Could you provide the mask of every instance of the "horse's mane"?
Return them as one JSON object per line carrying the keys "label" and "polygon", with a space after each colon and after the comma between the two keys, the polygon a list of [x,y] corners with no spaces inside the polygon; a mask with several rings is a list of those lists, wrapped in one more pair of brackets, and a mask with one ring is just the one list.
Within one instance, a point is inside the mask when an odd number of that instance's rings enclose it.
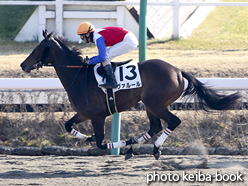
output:
{"label": "horse's mane", "polygon": [[70,58],[72,59],[75,64],[85,63],[83,57],[84,56],[82,50],[75,46],[73,46],[71,42],[66,38],[60,35],[61,36],[59,36],[55,34],[53,34],[53,37],[60,45],[65,51]]}

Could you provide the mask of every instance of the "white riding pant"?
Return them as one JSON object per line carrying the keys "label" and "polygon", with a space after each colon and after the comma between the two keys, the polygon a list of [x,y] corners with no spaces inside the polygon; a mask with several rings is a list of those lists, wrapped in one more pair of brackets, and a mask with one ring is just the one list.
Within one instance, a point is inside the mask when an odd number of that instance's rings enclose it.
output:
{"label": "white riding pant", "polygon": [[138,41],[135,35],[131,32],[127,33],[122,41],[112,46],[106,50],[106,60],[102,63],[103,65],[104,66],[108,64],[110,64],[111,60],[116,57],[127,53],[132,51],[136,49],[138,44]]}

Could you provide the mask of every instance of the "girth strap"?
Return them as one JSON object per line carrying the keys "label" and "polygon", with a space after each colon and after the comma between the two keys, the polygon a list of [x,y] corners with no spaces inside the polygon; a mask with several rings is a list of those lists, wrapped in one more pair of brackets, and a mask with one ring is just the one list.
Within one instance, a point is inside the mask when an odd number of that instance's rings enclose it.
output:
{"label": "girth strap", "polygon": [[113,113],[118,113],[118,111],[116,107],[115,98],[115,94],[113,90],[114,89],[108,88],[107,87],[107,92],[106,97],[108,109],[111,115],[115,114]]}

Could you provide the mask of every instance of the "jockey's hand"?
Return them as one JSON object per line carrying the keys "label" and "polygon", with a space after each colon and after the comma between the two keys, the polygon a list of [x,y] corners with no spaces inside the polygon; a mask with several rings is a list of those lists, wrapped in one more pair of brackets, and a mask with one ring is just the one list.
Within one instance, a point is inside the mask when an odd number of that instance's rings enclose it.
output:
{"label": "jockey's hand", "polygon": [[86,58],[85,57],[84,62],[88,64],[89,66],[89,60],[90,60],[87,55]]}

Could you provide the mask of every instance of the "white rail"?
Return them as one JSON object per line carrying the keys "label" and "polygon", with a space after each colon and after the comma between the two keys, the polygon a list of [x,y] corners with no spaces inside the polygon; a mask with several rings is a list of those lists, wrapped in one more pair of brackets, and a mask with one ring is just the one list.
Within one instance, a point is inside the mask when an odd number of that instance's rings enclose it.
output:
{"label": "white rail", "polygon": [[57,78],[0,78],[0,90],[34,90],[51,89],[64,89],[59,79]]}
{"label": "white rail", "polygon": [[[0,90],[27,90],[31,89],[32,90],[53,89],[64,89],[59,79],[57,78],[0,78]],[[205,83],[215,89],[230,90],[244,89],[248,89],[248,78],[198,78],[201,82]]]}
{"label": "white rail", "polygon": [[[51,89],[64,89],[59,79],[57,78],[0,78],[0,90],[26,90],[30,89],[34,90]],[[210,86],[215,89],[230,90],[244,89],[248,89],[248,78],[198,78],[198,80]]]}
{"label": "white rail", "polygon": [[[59,79],[57,78],[0,78],[0,105],[3,104],[49,104],[54,103],[54,101],[58,104],[63,104],[69,102],[65,91]],[[240,92],[243,96],[242,101],[246,103],[248,99],[247,96],[248,82],[248,78],[198,78],[198,80],[215,89],[222,90],[226,90],[231,93],[237,90],[240,90]],[[175,103],[181,103],[184,101],[179,98]],[[186,83],[185,88],[187,85],[187,81],[184,82]],[[193,103],[193,100],[188,101]],[[56,90],[55,92],[52,90]]]}

